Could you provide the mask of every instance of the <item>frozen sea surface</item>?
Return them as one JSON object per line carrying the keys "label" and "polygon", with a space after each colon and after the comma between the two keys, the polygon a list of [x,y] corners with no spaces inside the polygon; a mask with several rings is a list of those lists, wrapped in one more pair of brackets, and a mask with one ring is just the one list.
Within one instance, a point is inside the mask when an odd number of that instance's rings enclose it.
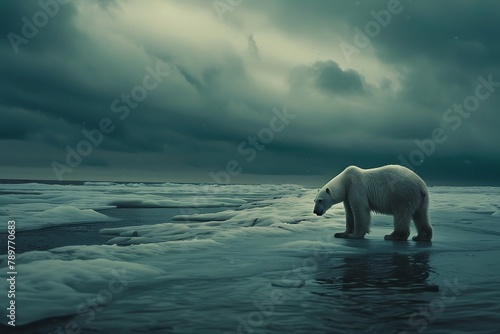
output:
{"label": "frozen sea surface", "polygon": [[[432,243],[396,242],[383,241],[383,236],[392,230],[391,216],[374,215],[372,221],[372,233],[363,240],[334,239],[332,234],[344,229],[343,205],[334,206],[323,218],[312,215],[313,199],[317,190],[294,185],[211,185],[87,183],[83,186],[30,184],[0,185],[0,218],[5,232],[6,220],[15,219],[19,233],[18,240],[34,240],[37,235],[44,240],[44,247],[37,247],[37,241],[17,255],[16,333],[60,333],[80,330],[84,333],[455,333],[498,333],[500,304],[500,187],[432,187],[430,212],[435,236]],[[0,285],[1,295],[7,295],[6,256],[1,255],[2,278]],[[8,318],[2,315],[0,331],[8,333],[13,329],[6,326]],[[58,238],[66,238],[65,247],[50,248],[50,244],[59,245]],[[100,233],[85,232],[85,226],[91,226]],[[2,310],[6,307],[6,298],[2,297]],[[0,246],[5,248],[5,233]],[[84,229],[79,235],[74,228]],[[90,240],[83,240],[87,233]]]}

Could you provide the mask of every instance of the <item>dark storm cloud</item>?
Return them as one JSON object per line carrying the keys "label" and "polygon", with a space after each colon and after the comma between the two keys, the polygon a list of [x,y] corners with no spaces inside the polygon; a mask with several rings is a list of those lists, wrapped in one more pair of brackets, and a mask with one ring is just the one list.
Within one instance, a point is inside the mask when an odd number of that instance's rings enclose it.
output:
{"label": "dark storm cloud", "polygon": [[357,72],[350,70],[343,71],[335,62],[331,61],[327,62],[323,62],[315,64],[313,71],[318,73],[315,82],[318,87],[327,91],[340,92],[361,92],[364,90],[362,78]]}
{"label": "dark storm cloud", "polygon": [[[2,11],[0,14],[0,31],[3,37],[0,41],[0,46],[7,57],[11,50],[15,54],[22,55],[28,53],[35,55],[39,53],[42,54],[47,51],[56,52],[69,56],[74,56],[78,49],[77,47],[83,36],[73,25],[73,21],[77,14],[77,10],[72,2],[62,1],[63,5],[56,1],[33,1],[27,0],[13,1],[9,0],[2,2]],[[7,60],[12,58],[8,56]]]}
{"label": "dark storm cloud", "polygon": [[[407,158],[417,147],[415,141],[430,138],[434,129],[444,127],[449,139],[434,150],[416,170],[435,180],[488,180],[500,164],[497,152],[500,92],[494,92],[455,131],[443,119],[444,112],[474,93],[482,78],[491,74],[500,82],[500,45],[496,31],[499,5],[494,1],[471,2],[467,1],[401,1],[402,10],[370,40],[369,46],[352,55],[353,63],[348,63],[339,46],[342,42],[354,44],[356,32],[387,9],[389,1],[317,1],[313,4],[299,1],[246,1],[225,14],[223,23],[207,1],[177,2],[154,2],[150,9],[129,2],[96,0],[58,5],[56,14],[31,38],[13,48],[9,32],[23,37],[23,24],[43,9],[37,1],[5,1],[0,14],[0,118],[0,145],[9,158],[1,165],[50,168],[51,162],[65,160],[67,146],[75,147],[85,137],[81,131],[97,129],[103,117],[111,119],[115,128],[81,164],[85,166],[157,171],[158,178],[185,170],[207,176],[209,171],[223,170],[229,160],[238,160],[245,174],[300,175],[331,175],[347,165],[354,164],[366,167],[398,162],[398,155]],[[172,72],[122,119],[112,106],[117,99],[124,108],[124,96],[143,83],[148,68],[159,65]],[[296,117],[267,144],[257,137],[269,126],[275,108],[282,109],[284,105]],[[251,147],[249,137],[257,138],[264,147],[251,162],[238,146]]]}
{"label": "dark storm cloud", "polygon": [[364,81],[361,75],[355,71],[351,70],[342,70],[336,62],[332,61],[319,61],[308,67],[302,66],[294,70],[291,77],[292,85],[297,85],[301,86],[305,83],[311,85],[315,88],[331,93],[348,93],[361,93],[365,91],[365,86]]}
{"label": "dark storm cloud", "polygon": [[[439,4],[425,1],[418,1],[409,3],[399,19],[398,29],[387,29],[377,40],[376,45],[381,58],[389,62],[406,62],[421,58],[427,58],[440,62],[435,66],[451,63],[464,69],[480,70],[484,68],[489,68],[496,63],[500,50],[499,37],[494,28],[494,23],[498,18],[498,2],[492,1],[471,2],[467,1],[449,1],[441,1]],[[390,47],[396,44],[398,47]]]}
{"label": "dark storm cloud", "polygon": [[66,141],[73,137],[67,135],[72,132],[67,130],[76,130],[76,128],[71,126],[61,118],[58,119],[49,117],[41,112],[34,112],[16,108],[10,110],[0,106],[0,118],[2,122],[0,125],[0,139],[29,140],[37,140],[50,143],[56,145],[62,141]]}
{"label": "dark storm cloud", "polygon": [[[228,55],[220,65],[207,63],[199,72],[182,64],[182,60],[171,59],[178,65],[172,65],[175,72],[166,84],[137,108],[131,108],[126,121],[120,121],[109,105],[123,94],[129,94],[131,89],[142,81],[145,72],[143,65],[126,62],[118,65],[80,32],[75,31],[76,40],[70,39],[66,42],[77,44],[81,51],[76,58],[69,59],[49,48],[42,54],[33,53],[31,41],[18,55],[7,48],[4,52],[10,64],[2,67],[2,84],[4,88],[2,118],[4,127],[3,138],[33,140],[63,148],[68,144],[74,148],[83,138],[82,130],[90,131],[96,128],[103,117],[111,117],[117,128],[108,135],[99,147],[100,151],[140,153],[155,152],[165,156],[164,163],[160,157],[158,164],[175,165],[175,159],[195,160],[194,164],[215,167],[219,164],[211,161],[196,163],[204,151],[215,151],[220,154],[220,142],[235,142],[243,138],[240,132],[258,122],[262,116],[244,113],[260,107],[250,96],[245,97],[244,91],[252,91],[241,63],[236,57]],[[53,135],[43,134],[49,123],[47,119],[62,119],[73,126],[68,126],[65,138],[61,133],[59,142],[54,142]],[[59,39],[58,31],[41,30],[37,40]],[[239,95],[238,102],[227,105],[227,94]],[[185,105],[180,99],[190,94],[195,105]],[[71,31],[75,22],[62,19]],[[90,158],[84,160],[82,165],[94,165]],[[67,152],[62,150],[57,160],[63,160]],[[31,117],[33,115],[47,115],[45,119]],[[30,8],[25,10],[30,13],[40,8]],[[164,55],[157,55],[164,60],[171,61]],[[226,157],[219,157],[219,162],[225,162]],[[242,124],[241,119],[247,119],[246,124]],[[236,109],[243,108],[243,114]],[[18,10],[16,14],[26,14]],[[154,57],[150,61],[154,67]],[[129,70],[126,65],[134,65]],[[119,71],[128,72],[124,76]],[[232,125],[223,127],[223,123]]]}
{"label": "dark storm cloud", "polygon": [[[380,33],[369,40],[380,60],[395,68],[404,69],[402,79],[407,93],[406,97],[416,100],[439,102],[439,92],[446,94],[449,90],[437,89],[444,86],[462,89],[464,94],[472,81],[479,75],[494,72],[499,76],[498,61],[500,54],[500,38],[494,25],[498,18],[498,2],[492,0],[479,2],[446,0],[438,3],[429,1],[402,1],[397,1],[402,9],[399,14],[391,16],[386,27],[381,27]],[[291,2],[286,7],[284,1],[274,1],[269,7],[275,18],[274,22],[288,29],[302,29],[289,17],[293,15],[300,16],[302,21],[309,26],[323,25],[329,22],[331,27],[318,32],[320,35],[331,30],[340,31],[343,35],[342,41],[353,45],[357,27],[364,32],[367,23],[376,21],[373,13],[384,16],[390,0],[376,1],[324,1],[320,6],[313,6],[308,3]],[[310,34],[309,28],[302,30]]]}
{"label": "dark storm cloud", "polygon": [[[49,7],[54,16],[46,15],[48,19],[47,23],[40,27],[35,27],[33,18],[38,13],[46,13],[45,8],[35,1],[7,1],[5,5],[9,8],[0,14],[1,34],[7,37],[1,39],[2,64],[0,68],[0,84],[2,88],[2,105],[12,108],[21,108],[35,112],[43,113],[51,117],[63,119],[67,122],[81,124],[87,121],[98,120],[98,116],[94,114],[94,110],[102,108],[109,103],[109,97],[105,97],[100,89],[86,85],[82,75],[92,64],[79,62],[80,58],[85,58],[85,53],[97,52],[86,48],[91,45],[84,34],[74,27],[74,20],[77,11],[72,3],[64,4],[48,1],[43,3],[55,4]],[[32,25],[36,28],[34,36],[23,34],[26,25]],[[17,43],[8,36],[12,33],[24,39],[26,43]]]}

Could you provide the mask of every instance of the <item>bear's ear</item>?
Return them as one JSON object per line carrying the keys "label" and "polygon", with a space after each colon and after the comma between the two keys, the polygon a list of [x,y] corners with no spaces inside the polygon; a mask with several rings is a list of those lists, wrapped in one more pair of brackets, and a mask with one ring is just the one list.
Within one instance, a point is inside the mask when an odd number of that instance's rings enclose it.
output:
{"label": "bear's ear", "polygon": [[332,195],[332,193],[329,187],[326,188],[326,193],[330,195],[331,197]]}

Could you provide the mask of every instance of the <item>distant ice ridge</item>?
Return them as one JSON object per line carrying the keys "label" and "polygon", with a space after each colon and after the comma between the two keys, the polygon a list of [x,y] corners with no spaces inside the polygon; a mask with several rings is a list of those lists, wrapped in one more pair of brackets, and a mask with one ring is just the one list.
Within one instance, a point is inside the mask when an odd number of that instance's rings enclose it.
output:
{"label": "distant ice ridge", "polygon": [[451,187],[441,186],[439,187],[431,187],[430,202],[430,209],[452,209],[472,211],[478,213],[486,214],[499,217],[500,213],[500,187],[487,187],[483,186],[473,187]]}
{"label": "distant ice ridge", "polygon": [[[114,221],[114,219],[96,211],[111,208],[171,208],[236,207],[253,203],[263,199],[285,196],[290,192],[296,191],[303,188],[294,185],[210,185],[165,183],[151,184],[136,183],[130,184],[107,182],[87,182],[83,185],[62,185],[30,183],[22,184],[0,184],[0,219],[5,222],[12,219],[16,220],[18,231],[34,230],[51,226],[82,223]],[[7,232],[7,224],[0,224],[0,232]]]}

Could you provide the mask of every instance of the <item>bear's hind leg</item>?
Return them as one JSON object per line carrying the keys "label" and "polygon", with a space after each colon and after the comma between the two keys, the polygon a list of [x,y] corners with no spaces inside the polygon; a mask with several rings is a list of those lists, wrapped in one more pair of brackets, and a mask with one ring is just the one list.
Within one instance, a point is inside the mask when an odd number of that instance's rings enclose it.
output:
{"label": "bear's hind leg", "polygon": [[354,219],[353,214],[351,210],[351,208],[348,202],[344,200],[344,205],[346,217],[346,229],[344,232],[340,233],[336,233],[335,232],[334,237],[339,238],[348,238],[351,233],[353,232],[354,228]]}
{"label": "bear's hind leg", "polygon": [[408,238],[410,234],[410,218],[408,215],[402,214],[395,214],[394,217],[394,231],[389,235],[385,235],[384,239],[386,240],[399,241],[406,241]]}
{"label": "bear's hind leg", "polygon": [[425,208],[420,208],[412,217],[417,230],[417,235],[412,238],[413,241],[431,241],[433,233],[432,227],[429,222],[428,216]]}

